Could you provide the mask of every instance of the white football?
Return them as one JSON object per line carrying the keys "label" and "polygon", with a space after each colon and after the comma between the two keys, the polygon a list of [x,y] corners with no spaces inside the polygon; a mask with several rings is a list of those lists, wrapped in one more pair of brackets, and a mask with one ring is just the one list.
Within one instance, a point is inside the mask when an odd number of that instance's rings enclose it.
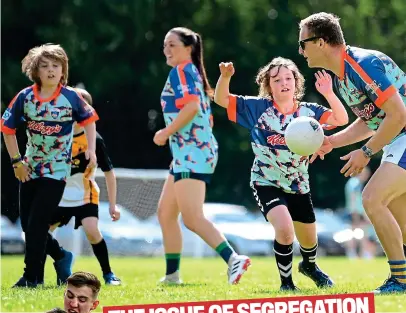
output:
{"label": "white football", "polygon": [[317,151],[321,146],[323,142],[324,138],[324,132],[322,127],[318,121],[313,118],[305,116],[302,116],[297,118],[290,122],[286,129],[285,134],[285,140],[288,147],[293,153],[303,156],[307,156],[311,155]]}

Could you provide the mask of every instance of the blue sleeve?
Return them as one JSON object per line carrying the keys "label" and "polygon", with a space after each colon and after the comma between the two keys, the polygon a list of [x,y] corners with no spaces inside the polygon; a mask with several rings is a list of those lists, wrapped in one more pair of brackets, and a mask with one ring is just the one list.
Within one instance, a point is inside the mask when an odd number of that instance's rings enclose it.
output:
{"label": "blue sleeve", "polygon": [[332,114],[332,110],[316,103],[308,103],[307,106],[314,112],[314,116],[311,116],[315,119],[321,124],[325,124],[328,119],[331,115]]}
{"label": "blue sleeve", "polygon": [[24,103],[25,93],[21,92],[16,95],[10,103],[8,107],[3,114],[1,124],[2,126],[1,131],[6,134],[10,134],[11,135],[16,133],[16,130],[20,124],[24,119]]}
{"label": "blue sleeve", "polygon": [[270,102],[263,98],[244,96],[229,95],[229,104],[227,109],[228,117],[230,120],[246,128],[251,129],[257,124],[259,118],[269,106]]}
{"label": "blue sleeve", "polygon": [[381,59],[376,56],[370,55],[362,61],[358,63],[350,57],[349,62],[353,71],[353,75],[349,75],[351,80],[357,88],[361,91],[372,101],[379,107],[391,96],[397,91],[391,82],[387,75],[385,67]]}
{"label": "blue sleeve", "polygon": [[98,120],[98,116],[96,112],[93,107],[92,107],[88,104],[86,102],[80,94],[75,91],[75,96],[72,101],[73,120],[75,120],[79,125],[84,126],[85,126],[90,123],[94,122]]}
{"label": "blue sleeve", "polygon": [[199,91],[196,87],[194,79],[190,72],[184,70],[184,65],[179,65],[171,70],[169,75],[170,83],[175,93],[175,104],[178,109],[183,109],[184,105],[190,102],[195,101],[200,102],[200,95]]}

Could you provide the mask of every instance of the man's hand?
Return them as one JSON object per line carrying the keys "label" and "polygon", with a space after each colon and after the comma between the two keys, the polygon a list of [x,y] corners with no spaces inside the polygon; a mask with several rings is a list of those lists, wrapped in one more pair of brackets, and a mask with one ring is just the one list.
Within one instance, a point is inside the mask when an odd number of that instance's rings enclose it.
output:
{"label": "man's hand", "polygon": [[344,156],[339,159],[344,160],[348,160],[348,161],[341,170],[340,172],[346,177],[351,176],[355,176],[362,172],[362,171],[366,165],[368,165],[370,158],[366,157],[364,153],[361,149],[357,149]]}
{"label": "man's hand", "polygon": [[319,150],[311,156],[310,163],[313,163],[317,158],[319,156],[321,160],[324,160],[324,156],[329,153],[333,150],[333,147],[330,141],[328,136],[325,136],[324,139],[323,143]]}

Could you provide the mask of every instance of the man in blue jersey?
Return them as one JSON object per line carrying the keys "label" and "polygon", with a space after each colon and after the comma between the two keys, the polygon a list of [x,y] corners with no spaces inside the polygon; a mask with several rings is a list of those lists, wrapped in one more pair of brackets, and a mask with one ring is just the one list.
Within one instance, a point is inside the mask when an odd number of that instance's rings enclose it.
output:
{"label": "man in blue jersey", "polygon": [[355,122],[343,130],[331,136],[326,137],[322,147],[313,157],[312,162],[318,155],[322,158],[334,148],[346,146],[370,138],[360,149],[355,150],[340,158],[347,161],[341,171],[346,177],[358,175],[369,162],[373,155],[383,150],[382,162],[364,189],[362,197],[363,206],[374,227],[386,253],[390,267],[391,275],[382,286],[376,289],[375,293],[406,292],[406,262],[402,244],[406,242],[406,80],[406,75],[391,58],[381,52],[346,45],[338,18],[332,14],[322,12],[311,15],[300,22],[299,51],[306,59],[309,67],[324,68],[334,73],[334,87],[336,92],[358,117]]}

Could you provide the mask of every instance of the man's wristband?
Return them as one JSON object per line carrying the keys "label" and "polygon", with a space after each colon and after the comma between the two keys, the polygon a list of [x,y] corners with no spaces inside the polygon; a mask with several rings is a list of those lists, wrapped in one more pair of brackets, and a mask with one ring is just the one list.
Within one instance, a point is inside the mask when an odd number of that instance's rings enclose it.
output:
{"label": "man's wristband", "polygon": [[373,153],[371,149],[364,145],[361,149],[365,156],[365,157],[370,158],[373,156]]}

